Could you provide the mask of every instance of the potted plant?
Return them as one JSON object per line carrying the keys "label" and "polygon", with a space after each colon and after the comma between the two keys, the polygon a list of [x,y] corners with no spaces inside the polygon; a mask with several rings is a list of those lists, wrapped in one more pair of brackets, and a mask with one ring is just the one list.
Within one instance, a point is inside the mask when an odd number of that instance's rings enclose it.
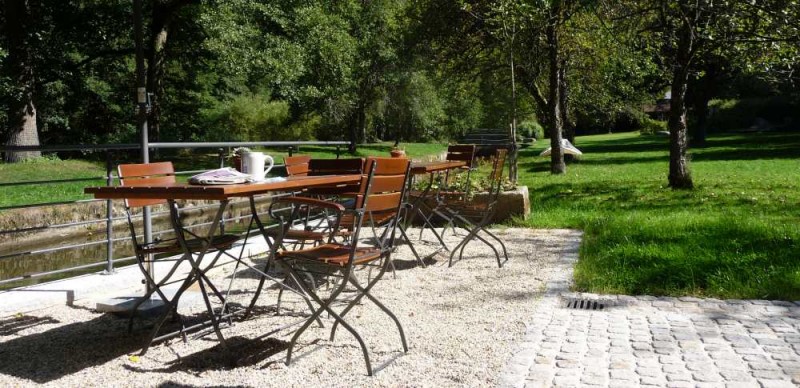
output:
{"label": "potted plant", "polygon": [[234,148],[230,155],[231,162],[236,170],[242,172],[242,156],[246,153],[252,152],[249,148],[245,147],[238,147]]}
{"label": "potted plant", "polygon": [[391,157],[396,158],[402,158],[406,157],[406,153],[404,149],[403,148],[396,145],[390,150],[390,153]]}

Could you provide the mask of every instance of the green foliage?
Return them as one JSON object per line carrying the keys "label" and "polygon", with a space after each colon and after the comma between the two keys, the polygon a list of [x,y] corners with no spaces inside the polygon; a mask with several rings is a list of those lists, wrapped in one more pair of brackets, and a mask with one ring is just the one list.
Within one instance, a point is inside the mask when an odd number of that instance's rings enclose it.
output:
{"label": "green foliage", "polygon": [[659,120],[652,119],[646,116],[642,121],[639,130],[641,134],[650,135],[656,134],[658,132],[663,131],[667,131],[667,122]]}
{"label": "green foliage", "polygon": [[800,211],[794,204],[800,202],[800,183],[791,172],[800,169],[800,133],[766,133],[755,135],[712,135],[707,140],[707,147],[691,150],[697,188],[692,191],[674,191],[664,186],[665,164],[668,160],[668,139],[624,134],[579,137],[578,142],[584,154],[563,176],[550,176],[548,160],[536,156],[545,144],[521,151],[520,183],[531,187],[532,218],[525,225],[537,227],[578,228],[585,232],[575,275],[577,290],[599,293],[706,296],[724,298],[797,300],[800,295],[800,264],[796,259],[800,253],[800,226],[797,222]]}
{"label": "green foliage", "polygon": [[[259,139],[284,140],[307,140],[300,137],[303,133],[287,130],[286,124],[289,118],[289,105],[284,101],[269,101],[266,97],[258,95],[240,95],[228,102],[221,105],[219,110],[209,113],[208,120],[215,130],[208,134],[207,140],[212,141],[232,140],[255,141]],[[293,127],[298,129],[302,127]]]}
{"label": "green foliage", "polygon": [[527,119],[518,123],[517,127],[518,133],[527,138],[544,139],[544,129],[540,123],[534,119]]}
{"label": "green foliage", "polygon": [[[218,0],[210,2],[167,1],[177,7],[146,7],[145,28],[147,36],[154,21],[166,16],[171,22],[164,47],[164,71],[157,87],[162,141],[309,139],[352,139],[358,142],[400,138],[404,140],[453,139],[473,128],[508,128],[515,100],[518,123],[543,114],[533,92],[546,86],[546,47],[541,37],[550,3],[457,1],[302,1]],[[30,24],[36,84],[35,96],[40,135],[45,144],[129,142],[137,141],[132,103],[133,45],[130,29],[130,1],[72,1],[42,0]],[[563,24],[561,45],[568,86],[569,118],[581,132],[632,129],[642,121],[634,113],[668,84],[661,35],[649,33],[652,19],[625,18],[628,1],[593,9],[574,1],[566,5],[570,16]],[[793,17],[796,4],[771,3],[757,14],[759,23],[740,25],[760,31],[778,31],[788,38],[753,50],[742,44],[722,53],[718,50],[699,59],[698,79],[708,75],[711,58],[726,57],[721,68],[732,69],[730,84],[768,95],[792,93],[798,48],[789,39],[796,36]],[[0,35],[0,103],[4,104],[16,89],[9,75],[6,33]],[[510,61],[516,64],[517,99],[512,99]],[[700,31],[703,40],[714,40],[713,30]],[[0,127],[7,128],[6,110],[0,111]],[[528,134],[537,133],[536,126],[519,125]]]}

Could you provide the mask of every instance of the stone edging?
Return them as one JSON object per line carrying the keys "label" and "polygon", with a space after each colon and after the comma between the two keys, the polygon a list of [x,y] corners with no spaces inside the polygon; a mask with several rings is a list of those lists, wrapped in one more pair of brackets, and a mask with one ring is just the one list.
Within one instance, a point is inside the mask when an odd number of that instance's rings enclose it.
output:
{"label": "stone edging", "polygon": [[574,265],[577,261],[582,237],[574,240],[570,239],[562,254],[553,268],[546,284],[543,298],[536,304],[533,314],[526,323],[526,331],[516,348],[512,350],[512,355],[498,379],[498,387],[524,387],[529,371],[533,364],[546,324],[550,322],[553,312],[561,300],[561,294],[568,292],[573,280]]}

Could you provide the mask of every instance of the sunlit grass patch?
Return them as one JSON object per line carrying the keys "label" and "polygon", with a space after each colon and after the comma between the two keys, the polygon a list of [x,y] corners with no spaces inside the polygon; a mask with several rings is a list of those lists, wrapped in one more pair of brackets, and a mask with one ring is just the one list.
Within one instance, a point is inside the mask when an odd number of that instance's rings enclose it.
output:
{"label": "sunlit grass patch", "polygon": [[577,288],[584,291],[636,294],[712,296],[730,298],[769,298],[793,300],[800,298],[800,196],[800,134],[793,133],[711,136],[706,148],[690,150],[692,171],[697,189],[690,191],[675,191],[666,187],[668,164],[667,139],[629,133],[578,138],[576,145],[585,153],[581,160],[571,163],[565,176],[550,176],[547,158],[536,157],[544,144],[522,153],[520,183],[529,185],[533,212],[527,225],[538,227],[570,227],[583,229],[586,233],[575,275]]}

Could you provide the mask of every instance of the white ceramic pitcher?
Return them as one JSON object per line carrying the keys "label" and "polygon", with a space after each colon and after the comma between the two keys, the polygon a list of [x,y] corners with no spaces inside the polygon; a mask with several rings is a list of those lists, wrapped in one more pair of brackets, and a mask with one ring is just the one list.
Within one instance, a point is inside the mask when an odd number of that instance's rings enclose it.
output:
{"label": "white ceramic pitcher", "polygon": [[[242,157],[242,172],[251,176],[254,180],[259,181],[266,179],[267,173],[271,170],[274,165],[274,161],[272,157],[261,152],[247,152]],[[268,167],[266,165],[268,161]]]}

